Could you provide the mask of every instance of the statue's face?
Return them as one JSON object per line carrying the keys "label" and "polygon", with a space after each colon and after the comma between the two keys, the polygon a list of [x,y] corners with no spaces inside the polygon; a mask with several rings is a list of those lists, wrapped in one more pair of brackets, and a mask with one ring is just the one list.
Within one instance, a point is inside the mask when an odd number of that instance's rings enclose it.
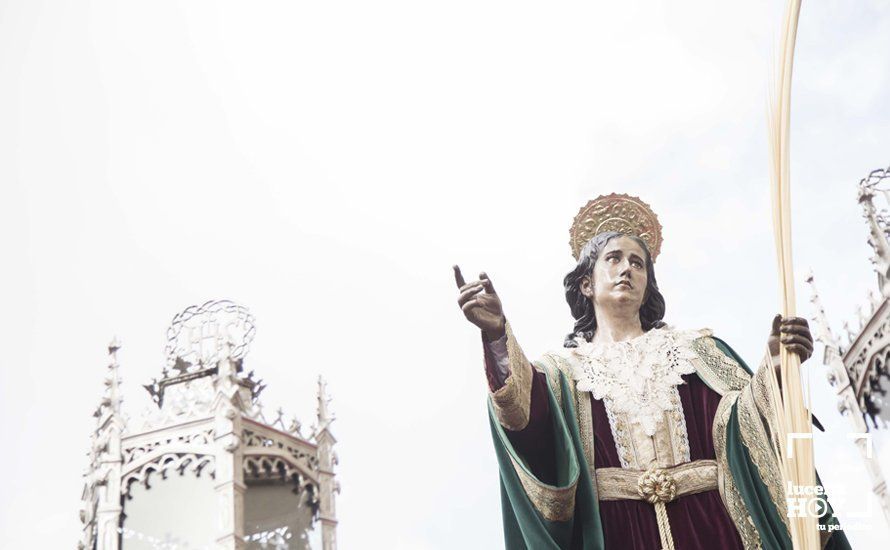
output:
{"label": "statue's face", "polygon": [[594,266],[592,277],[582,280],[581,290],[584,295],[593,300],[595,308],[634,308],[638,311],[643,302],[647,285],[647,273],[645,263],[645,251],[635,240],[622,236],[613,239],[607,243],[600,253]]}

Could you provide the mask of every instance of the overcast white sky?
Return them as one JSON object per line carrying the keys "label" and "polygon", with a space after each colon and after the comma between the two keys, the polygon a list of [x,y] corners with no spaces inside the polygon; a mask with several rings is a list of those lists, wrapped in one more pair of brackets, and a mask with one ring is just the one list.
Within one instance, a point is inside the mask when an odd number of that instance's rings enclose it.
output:
{"label": "overcast white sky", "polygon": [[[226,297],[250,307],[259,328],[247,363],[270,384],[263,401],[312,421],[315,376],[325,375],[333,395],[343,491],[339,503],[341,548],[434,549],[502,547],[497,472],[487,423],[480,343],[456,307],[451,264],[460,263],[468,277],[484,269],[494,280],[519,339],[530,357],[560,345],[571,324],[560,281],[572,265],[567,230],[580,205],[604,192],[637,194],[654,207],[665,229],[657,270],[671,325],[710,328],[756,364],[778,301],[768,193],[765,99],[769,60],[781,9],[779,0],[598,2],[396,1],[149,2],[0,0],[0,223],[3,356],[0,384],[1,470],[0,529],[4,547],[24,549],[38,532],[47,548],[73,548],[79,535],[78,508],[88,439],[105,372],[107,341],[119,334],[127,411],[134,415],[149,402],[141,387],[163,367],[164,331],[173,315],[188,305]],[[792,137],[795,263],[799,278],[812,266],[836,331],[875,284],[855,187],[860,178],[890,161],[890,4],[877,0],[804,2],[794,86]],[[809,364],[818,414],[832,433],[817,440],[817,460],[827,488],[861,502],[870,489],[835,406],[816,355]],[[890,535],[878,514],[849,535],[857,548],[873,547]],[[800,311],[809,315],[808,288],[798,286]],[[879,451],[890,476],[890,442]]]}

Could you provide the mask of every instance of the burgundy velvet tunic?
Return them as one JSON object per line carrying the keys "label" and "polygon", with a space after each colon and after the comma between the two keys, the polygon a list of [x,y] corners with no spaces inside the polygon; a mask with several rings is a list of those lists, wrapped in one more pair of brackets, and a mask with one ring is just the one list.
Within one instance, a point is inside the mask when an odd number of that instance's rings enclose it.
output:
{"label": "burgundy velvet tunic", "polygon": [[[680,497],[666,505],[676,550],[744,549],[742,543],[717,489]],[[599,501],[605,545],[607,549],[657,550],[661,547],[654,506],[639,500]],[[507,432],[513,445],[527,460],[534,473],[545,483],[554,483],[553,437],[546,376],[535,369],[532,389],[530,419],[526,428],[516,432]],[[721,396],[706,386],[696,374],[683,375],[685,383],[678,386],[689,440],[691,460],[716,459],[712,437],[712,426]],[[591,394],[595,468],[621,466],[604,405],[601,400],[593,399]]]}

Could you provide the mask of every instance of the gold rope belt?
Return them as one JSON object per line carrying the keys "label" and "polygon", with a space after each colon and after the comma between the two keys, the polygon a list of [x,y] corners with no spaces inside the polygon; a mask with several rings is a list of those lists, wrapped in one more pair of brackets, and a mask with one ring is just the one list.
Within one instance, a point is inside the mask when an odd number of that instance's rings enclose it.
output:
{"label": "gold rope belt", "polygon": [[717,489],[717,464],[715,460],[698,460],[676,466],[665,468],[651,467],[645,471],[613,467],[595,469],[599,501],[627,500],[643,500],[654,505],[663,550],[674,550],[674,545],[665,505],[678,497]]}

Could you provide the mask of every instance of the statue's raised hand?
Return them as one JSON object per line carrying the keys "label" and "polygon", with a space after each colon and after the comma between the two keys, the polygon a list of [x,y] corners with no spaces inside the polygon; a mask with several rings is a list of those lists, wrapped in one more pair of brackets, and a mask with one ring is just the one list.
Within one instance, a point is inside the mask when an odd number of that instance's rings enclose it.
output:
{"label": "statue's raised hand", "polygon": [[490,341],[498,339],[505,334],[505,327],[506,321],[500,300],[495,291],[491,281],[484,272],[479,275],[480,279],[466,284],[459,267],[453,265],[455,280],[459,291],[458,304],[467,319],[482,330],[486,339]]}

